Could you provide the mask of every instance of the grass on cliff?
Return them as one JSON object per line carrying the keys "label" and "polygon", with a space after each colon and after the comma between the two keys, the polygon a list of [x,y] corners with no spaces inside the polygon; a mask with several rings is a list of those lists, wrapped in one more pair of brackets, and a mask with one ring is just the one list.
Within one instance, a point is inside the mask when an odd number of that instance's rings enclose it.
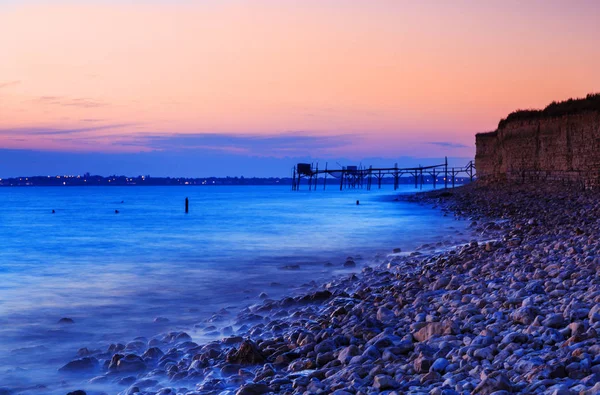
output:
{"label": "grass on cliff", "polygon": [[588,94],[585,98],[570,99],[560,102],[553,102],[542,110],[536,110],[532,109],[524,110],[518,110],[509,114],[506,118],[501,120],[498,125],[498,128],[502,128],[508,123],[514,121],[524,121],[536,119],[556,117],[575,114],[592,111],[600,112],[600,93],[596,93],[592,94]]}

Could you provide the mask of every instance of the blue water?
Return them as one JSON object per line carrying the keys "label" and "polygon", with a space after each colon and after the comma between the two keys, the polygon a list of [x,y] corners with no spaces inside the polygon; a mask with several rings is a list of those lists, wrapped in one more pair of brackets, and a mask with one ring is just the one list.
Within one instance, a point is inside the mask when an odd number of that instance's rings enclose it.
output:
{"label": "blue water", "polygon": [[[431,208],[394,200],[392,188],[368,192],[364,190],[290,191],[288,187],[252,186],[182,187],[60,187],[0,188],[0,387],[21,388],[17,393],[40,393],[25,389],[44,384],[46,393],[65,393],[64,388],[74,389],[89,378],[68,381],[57,390],[57,369],[74,357],[79,347],[106,348],[110,343],[131,341],[136,336],[151,336],[173,329],[187,329],[197,341],[205,340],[204,334],[195,327],[224,306],[233,311],[258,301],[258,295],[264,291],[271,297],[300,292],[311,281],[319,282],[348,271],[341,266],[347,256],[361,257],[357,271],[377,253],[389,253],[395,246],[407,250],[443,238],[457,241],[468,238],[464,223],[456,221]],[[57,324],[61,317],[73,318],[74,325]],[[184,197],[190,198],[190,214],[184,214]],[[168,323],[153,323],[156,317],[168,318]],[[300,265],[296,270],[281,269],[287,265]],[[409,186],[403,192],[414,191]]]}

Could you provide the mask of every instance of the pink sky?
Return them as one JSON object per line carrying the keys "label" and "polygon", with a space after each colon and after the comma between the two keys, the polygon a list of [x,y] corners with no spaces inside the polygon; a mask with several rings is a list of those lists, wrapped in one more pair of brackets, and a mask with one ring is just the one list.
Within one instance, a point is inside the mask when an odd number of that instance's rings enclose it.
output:
{"label": "pink sky", "polygon": [[[499,119],[517,108],[542,107],[550,102],[600,91],[600,2],[594,1],[335,1],[331,0],[165,1],[5,1],[0,6],[0,148],[77,151],[124,152],[164,148],[146,145],[144,136],[179,136],[183,134],[274,135],[346,136],[350,144],[314,148],[322,155],[371,156],[420,156],[449,155],[471,157],[474,153],[474,133],[494,129]],[[260,150],[253,155],[272,155],[270,149]]]}

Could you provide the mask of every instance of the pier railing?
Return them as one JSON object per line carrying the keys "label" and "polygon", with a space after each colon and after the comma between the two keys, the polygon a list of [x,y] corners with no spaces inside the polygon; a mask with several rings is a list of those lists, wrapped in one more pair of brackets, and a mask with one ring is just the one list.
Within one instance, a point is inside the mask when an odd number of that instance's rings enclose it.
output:
{"label": "pier railing", "polygon": [[446,189],[450,185],[454,188],[457,181],[457,177],[462,175],[472,182],[476,176],[476,171],[473,160],[463,167],[449,167],[447,157],[446,161],[442,164],[404,168],[399,168],[397,163],[394,167],[380,168],[357,166],[346,166],[339,169],[329,169],[325,163],[325,169],[319,169],[319,165],[300,163],[292,169],[292,190],[300,190],[301,179],[306,179],[309,190],[316,190],[320,179],[322,179],[322,188],[326,189],[329,177],[334,181],[341,191],[345,188],[365,188],[370,191],[374,182],[380,190],[384,177],[393,177],[394,190],[398,189],[402,177],[413,177],[415,188],[422,188],[426,177],[432,176],[432,184],[435,189],[440,182],[438,178],[442,177],[441,181]]}

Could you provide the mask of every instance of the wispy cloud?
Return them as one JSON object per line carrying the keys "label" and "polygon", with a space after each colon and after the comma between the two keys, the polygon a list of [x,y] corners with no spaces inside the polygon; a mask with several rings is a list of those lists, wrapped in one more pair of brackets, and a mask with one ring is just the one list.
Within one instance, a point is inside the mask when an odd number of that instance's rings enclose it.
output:
{"label": "wispy cloud", "polygon": [[75,107],[90,108],[106,106],[107,103],[89,98],[70,98],[58,96],[41,96],[32,100],[42,104]]}
{"label": "wispy cloud", "polygon": [[451,142],[428,142],[424,144],[434,145],[446,148],[468,148],[468,146],[464,144]]}
{"label": "wispy cloud", "polygon": [[12,128],[0,129],[0,136],[62,136],[60,135],[68,136],[76,134],[86,133],[109,129],[115,129],[135,125],[133,124],[109,124],[107,125],[102,125],[80,128],[64,129],[42,128],[37,127],[21,128]]}
{"label": "wispy cloud", "polygon": [[276,135],[265,135],[225,134],[210,133],[145,135],[141,135],[127,141],[115,142],[115,144],[136,146],[156,150],[162,150],[177,151],[195,149],[204,149],[219,150],[238,153],[262,155],[276,155],[309,154],[313,152],[346,146],[354,143],[358,136],[350,135],[322,136],[301,132],[287,132]]}
{"label": "wispy cloud", "polygon": [[17,85],[21,83],[20,79],[15,81],[11,81],[0,83],[0,89],[11,86]]}

